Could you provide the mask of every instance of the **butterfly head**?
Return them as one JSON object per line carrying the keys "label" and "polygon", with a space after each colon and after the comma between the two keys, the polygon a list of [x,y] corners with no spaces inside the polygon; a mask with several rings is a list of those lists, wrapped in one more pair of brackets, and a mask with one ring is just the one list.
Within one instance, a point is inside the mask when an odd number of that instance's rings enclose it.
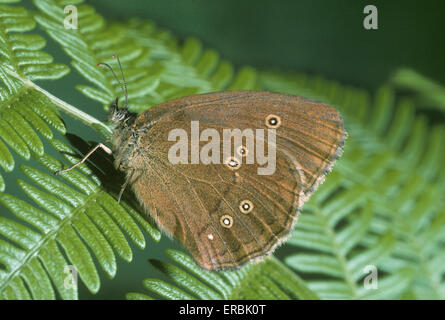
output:
{"label": "butterfly head", "polygon": [[121,125],[125,124],[130,117],[130,114],[127,107],[119,108],[118,103],[118,98],[116,98],[115,102],[112,103],[110,107],[109,119],[108,119],[110,123],[113,128],[119,127]]}

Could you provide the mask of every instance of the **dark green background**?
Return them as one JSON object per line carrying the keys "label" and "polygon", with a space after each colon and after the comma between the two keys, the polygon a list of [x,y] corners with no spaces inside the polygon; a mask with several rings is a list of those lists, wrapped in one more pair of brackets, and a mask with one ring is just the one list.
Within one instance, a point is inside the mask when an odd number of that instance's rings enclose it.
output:
{"label": "dark green background", "polygon": [[[216,49],[222,56],[239,65],[249,64],[258,67],[277,67],[289,71],[302,71],[320,74],[350,84],[372,88],[382,83],[396,67],[408,66],[443,83],[445,82],[445,44],[443,32],[445,28],[445,2],[436,0],[417,1],[409,0],[405,1],[316,0],[260,0],[256,1],[234,0],[133,0],[121,1],[97,0],[93,2],[101,14],[119,20],[135,16],[152,19],[161,26],[167,28],[182,37],[195,36],[202,40],[206,46]],[[377,6],[379,17],[379,30],[367,30],[363,28],[364,8],[368,3]]]}
{"label": "dark green background", "polygon": [[[320,75],[347,84],[372,90],[385,81],[393,71],[400,67],[409,67],[441,83],[445,83],[445,43],[443,39],[445,2],[437,1],[369,1],[347,0],[330,1],[312,0],[262,0],[254,1],[232,0],[217,1],[203,0],[98,0],[89,2],[108,20],[120,21],[135,17],[153,20],[160,26],[172,31],[180,40],[191,35],[201,40],[206,48],[215,48],[224,59],[231,61],[237,66],[250,65],[258,68],[271,67],[290,72],[294,71]],[[81,299],[122,299],[128,291],[145,292],[141,283],[144,278],[160,275],[147,266],[147,258],[163,258],[163,248],[179,246],[164,236],[160,246],[147,239],[147,250],[134,249],[134,262],[129,264],[119,260],[117,277],[113,280],[108,280],[101,271],[102,287],[98,295],[92,295],[82,286],[80,294]],[[86,83],[82,77],[73,72],[59,81],[42,83],[43,87],[63,99],[102,120],[106,120],[106,114],[100,105],[84,97],[74,89],[74,84]],[[363,8],[368,4],[376,5],[379,13],[379,30],[365,30],[363,26]],[[66,117],[68,131],[81,134],[84,139],[101,140],[97,135],[86,133],[79,123]],[[56,61],[69,64],[69,60],[53,41],[49,40],[47,50],[54,55]],[[19,192],[11,181],[21,176],[19,169],[7,177],[8,192]]]}

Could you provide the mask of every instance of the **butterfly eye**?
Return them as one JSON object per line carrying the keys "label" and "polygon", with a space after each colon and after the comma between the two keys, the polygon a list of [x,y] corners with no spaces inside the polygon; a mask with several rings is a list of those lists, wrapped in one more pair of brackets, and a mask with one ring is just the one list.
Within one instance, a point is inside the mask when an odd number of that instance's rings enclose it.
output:
{"label": "butterfly eye", "polygon": [[233,157],[231,157],[227,159],[226,162],[225,162],[229,169],[234,170],[235,170],[239,169],[241,165],[239,161],[235,158]]}
{"label": "butterfly eye", "polygon": [[246,214],[252,211],[254,207],[254,206],[252,202],[248,200],[242,200],[239,206],[240,211],[245,214]]}
{"label": "butterfly eye", "polygon": [[240,156],[245,157],[247,156],[248,152],[247,148],[244,146],[239,146],[237,150],[237,152]]}
{"label": "butterfly eye", "polygon": [[267,127],[273,129],[277,129],[281,124],[281,118],[278,116],[271,114],[266,117],[265,122]]}
{"label": "butterfly eye", "polygon": [[221,225],[226,228],[231,228],[233,224],[233,218],[231,216],[227,215],[223,215],[220,220]]}

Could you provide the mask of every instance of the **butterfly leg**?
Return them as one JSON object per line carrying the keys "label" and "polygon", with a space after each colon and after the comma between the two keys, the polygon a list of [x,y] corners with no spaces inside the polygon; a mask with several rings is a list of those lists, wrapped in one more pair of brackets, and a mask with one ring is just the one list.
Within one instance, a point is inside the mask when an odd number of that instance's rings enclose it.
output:
{"label": "butterfly leg", "polygon": [[128,177],[122,186],[118,196],[117,202],[120,203],[121,198],[125,189],[129,182],[131,178],[130,176],[129,179]]}
{"label": "butterfly leg", "polygon": [[127,177],[123,185],[122,186],[118,196],[117,202],[119,203],[123,194],[124,191],[130,181],[134,182],[137,178],[135,179],[133,178],[136,171],[139,171],[144,169],[142,168],[137,168],[124,165],[119,165],[124,168],[132,170],[130,174],[127,174]]}
{"label": "butterfly leg", "polygon": [[99,148],[103,149],[106,153],[111,155],[112,154],[112,150],[108,147],[103,144],[104,143],[99,143],[92,149],[78,162],[71,166],[71,167],[56,171],[54,174],[57,175],[61,173],[69,171],[73,169],[79,165],[85,162],[87,158],[88,158]]}

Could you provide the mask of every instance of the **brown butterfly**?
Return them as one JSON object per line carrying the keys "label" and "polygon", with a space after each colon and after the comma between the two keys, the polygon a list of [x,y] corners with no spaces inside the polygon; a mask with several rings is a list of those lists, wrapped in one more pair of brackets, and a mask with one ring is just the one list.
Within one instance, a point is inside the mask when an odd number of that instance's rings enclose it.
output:
{"label": "brown butterfly", "polygon": [[[227,91],[214,93],[193,95],[165,102],[137,116],[130,115],[126,108],[117,109],[117,99],[109,120],[115,126],[111,140],[111,150],[103,144],[99,144],[85,156],[82,162],[99,147],[114,155],[115,166],[126,174],[126,181],[118,198],[128,183],[139,201],[165,232],[179,240],[187,249],[202,268],[216,270],[238,267],[247,262],[258,260],[269,254],[290,235],[303,204],[323,180],[341,154],[346,134],[341,114],[334,108],[319,102],[295,96],[261,91]],[[247,133],[242,137],[241,145],[230,150],[232,155],[220,162],[200,163],[193,161],[193,154],[189,154],[178,163],[171,162],[172,147],[179,142],[168,135],[175,129],[193,136],[193,124],[199,122],[200,130],[214,133],[196,144],[189,150],[203,153],[203,149],[217,132],[222,138],[227,130],[236,129]],[[259,171],[264,165],[247,161],[248,156],[255,153],[260,141],[271,154],[273,147],[275,154],[273,173],[260,175]],[[275,134],[275,141],[271,142],[264,136],[255,135],[261,128]],[[224,153],[222,146],[207,152],[214,160]],[[126,85],[124,81],[124,92],[127,103]]]}

